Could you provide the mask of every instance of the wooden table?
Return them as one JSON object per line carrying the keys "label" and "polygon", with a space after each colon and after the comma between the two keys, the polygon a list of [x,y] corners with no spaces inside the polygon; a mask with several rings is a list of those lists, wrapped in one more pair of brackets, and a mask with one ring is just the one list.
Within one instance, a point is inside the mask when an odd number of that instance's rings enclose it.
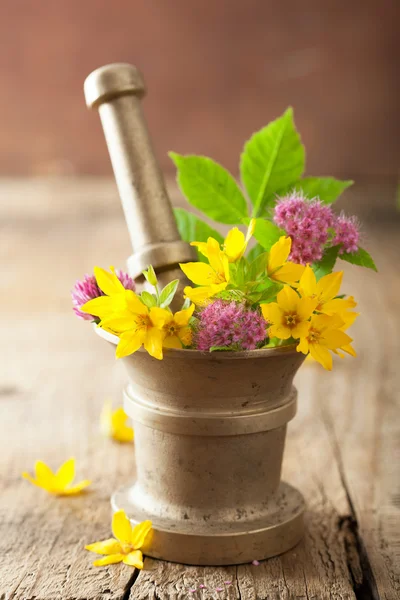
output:
{"label": "wooden table", "polygon": [[[226,599],[247,600],[302,598],[367,599],[395,600],[400,597],[400,386],[400,326],[399,217],[394,210],[381,210],[365,228],[366,243],[379,265],[380,273],[346,267],[346,288],[358,298],[361,315],[354,329],[358,359],[337,360],[331,375],[317,365],[306,364],[298,375],[299,413],[290,425],[284,464],[284,477],[302,490],[308,504],[306,537],[298,546],[286,554],[259,564],[216,568],[188,567],[147,559],[142,573],[122,564],[100,569],[91,565],[94,556],[84,551],[84,545],[110,536],[110,493],[133,475],[133,445],[119,445],[99,436],[98,417],[107,396],[120,403],[124,374],[110,348],[93,334],[90,325],[73,318],[68,294],[74,280],[90,270],[93,265],[122,265],[129,254],[128,238],[113,183],[108,180],[39,180],[31,182],[6,182],[0,183],[2,232],[0,238],[3,257],[1,276],[1,362],[0,415],[2,448],[0,462],[0,599],[5,600],[137,600]],[[76,456],[79,476],[94,479],[90,493],[65,499],[52,497],[21,479],[22,470],[31,470],[37,457],[56,467],[69,457]],[[206,588],[190,593],[202,583]]]}

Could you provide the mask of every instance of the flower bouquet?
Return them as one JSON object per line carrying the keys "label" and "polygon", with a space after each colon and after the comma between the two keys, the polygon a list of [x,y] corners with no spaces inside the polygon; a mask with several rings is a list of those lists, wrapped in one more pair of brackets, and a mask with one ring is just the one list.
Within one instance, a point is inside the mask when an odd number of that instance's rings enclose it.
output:
{"label": "flower bouquet", "polygon": [[[307,355],[331,371],[334,357],[356,356],[348,330],[358,315],[354,298],[341,290],[343,272],[334,268],[340,260],[377,270],[371,256],[360,245],[360,227],[355,218],[335,213],[332,206],[341,193],[353,183],[328,177],[304,177],[305,152],[289,108],[284,115],[254,134],[245,144],[239,163],[243,190],[226,170],[208,157],[171,155],[178,172],[178,185],[190,204],[212,221],[232,226],[225,237],[194,214],[183,209],[174,210],[181,238],[196,248],[199,260],[179,265],[189,281],[181,298],[177,298],[178,279],[160,287],[155,269],[150,264],[143,274],[147,285],[139,292],[129,274],[95,267],[93,275],[78,283],[73,292],[74,310],[79,317],[96,322],[96,333],[116,346],[116,356],[125,362],[130,382],[124,393],[125,409],[134,421],[137,472],[135,482],[113,495],[113,510],[124,509],[134,523],[151,519],[155,530],[149,555],[191,564],[227,564],[245,562],[278,554],[293,546],[301,538],[304,503],[298,491],[280,480],[281,467],[287,422],[295,415],[297,393],[291,381]],[[171,311],[173,301],[179,310]]]}

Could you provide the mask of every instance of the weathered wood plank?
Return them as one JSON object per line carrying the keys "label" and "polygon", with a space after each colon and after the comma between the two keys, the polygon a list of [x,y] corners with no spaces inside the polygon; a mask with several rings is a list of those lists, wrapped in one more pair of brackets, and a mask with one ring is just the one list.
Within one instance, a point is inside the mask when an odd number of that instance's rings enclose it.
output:
{"label": "weathered wood plank", "polygon": [[[0,421],[2,425],[2,452],[0,462],[0,599],[70,600],[121,599],[128,596],[135,572],[124,565],[99,570],[91,566],[92,556],[83,550],[84,544],[109,535],[110,512],[109,495],[114,488],[128,480],[133,468],[133,448],[113,444],[99,436],[97,428],[99,410],[106,396],[118,396],[125,378],[118,365],[113,366],[112,351],[93,336],[89,327],[73,318],[67,293],[75,279],[96,264],[122,264],[129,253],[128,238],[119,208],[108,211],[106,196],[100,204],[105,216],[99,214],[89,186],[83,196],[82,218],[74,208],[74,219],[60,202],[49,214],[44,204],[37,219],[21,219],[17,209],[0,213],[4,222],[13,225],[2,229],[0,249],[4,257],[0,290],[1,361],[0,366]],[[300,393],[299,414],[290,425],[284,467],[284,477],[302,490],[309,504],[306,539],[289,553],[256,566],[248,565],[218,569],[183,567],[149,559],[132,588],[131,599],[236,598],[257,600],[279,598],[354,598],[356,593],[374,593],[374,579],[381,598],[391,600],[399,596],[399,463],[398,390],[399,322],[396,303],[400,289],[399,276],[395,271],[398,251],[397,230],[386,229],[373,232],[370,245],[384,273],[385,285],[372,273],[348,269],[351,290],[361,301],[362,318],[355,327],[360,357],[338,362],[331,376],[313,365],[304,367],[296,380]],[[47,461],[54,467],[73,454],[77,459],[80,476],[94,478],[93,489],[83,497],[54,499],[20,479],[20,471],[31,468],[36,457]],[[360,541],[365,545],[367,564],[360,565]],[[372,584],[365,579],[369,567],[373,572]],[[72,187],[75,199],[79,197],[79,186]],[[52,186],[47,203],[58,186]],[[187,591],[197,586],[196,594]]]}

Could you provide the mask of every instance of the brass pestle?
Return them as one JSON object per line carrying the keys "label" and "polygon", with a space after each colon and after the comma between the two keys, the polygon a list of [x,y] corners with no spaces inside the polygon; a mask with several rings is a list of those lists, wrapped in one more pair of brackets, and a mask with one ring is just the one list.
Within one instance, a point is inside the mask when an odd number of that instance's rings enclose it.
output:
{"label": "brass pestle", "polygon": [[173,308],[181,308],[183,286],[189,283],[177,264],[197,259],[195,253],[188,243],[181,240],[165,185],[162,173],[154,153],[142,110],[141,101],[146,92],[144,81],[138,69],[132,65],[123,63],[115,63],[98,68],[87,77],[83,86],[87,107],[98,109],[131,241],[133,252],[127,262],[128,270],[132,277],[140,279],[144,270],[153,265],[162,286],[174,279],[179,279],[180,283]]}

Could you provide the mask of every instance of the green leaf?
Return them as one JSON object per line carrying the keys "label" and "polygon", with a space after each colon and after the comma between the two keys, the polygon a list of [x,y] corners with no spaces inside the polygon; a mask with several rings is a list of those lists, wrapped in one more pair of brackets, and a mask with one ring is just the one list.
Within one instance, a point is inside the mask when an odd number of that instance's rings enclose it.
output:
{"label": "green leaf", "polygon": [[259,302],[268,303],[276,299],[276,297],[278,293],[282,288],[282,284],[276,283],[277,284],[274,283],[262,292]]}
{"label": "green leaf", "polygon": [[166,308],[172,301],[176,292],[179,283],[178,279],[172,281],[164,287],[160,294],[159,299],[159,306],[162,308]]}
{"label": "green leaf", "polygon": [[253,234],[255,238],[264,249],[265,250],[269,251],[272,246],[277,242],[282,235],[285,235],[284,231],[282,230],[272,222],[266,219],[258,218],[256,220],[256,224],[254,234]]}
{"label": "green leaf", "polygon": [[283,115],[256,133],[246,142],[241,158],[240,168],[242,180],[254,207],[252,216],[257,216],[263,213],[273,201],[273,194],[279,190],[294,185],[303,173],[305,165],[305,151],[293,122],[293,111],[290,107]]}
{"label": "green leaf", "polygon": [[154,295],[153,295],[146,291],[142,291],[141,295],[140,296],[143,303],[144,304],[149,308],[151,308],[157,305],[157,301]]}
{"label": "green leaf", "polygon": [[258,276],[266,273],[266,269],[268,260],[268,252],[262,252],[250,263],[248,271],[249,280],[252,281],[256,280]]}
{"label": "green leaf", "polygon": [[338,257],[352,264],[369,268],[377,272],[378,270],[372,258],[369,253],[365,250],[360,247],[356,253],[343,253]]}
{"label": "green leaf", "polygon": [[313,265],[313,270],[315,274],[317,280],[326,275],[332,272],[335,265],[338,254],[340,248],[340,244],[327,249],[324,253],[322,259]]}
{"label": "green leaf", "polygon": [[189,308],[191,304],[191,300],[188,298],[186,298],[183,303],[181,310],[185,310]]}
{"label": "green leaf", "polygon": [[[206,242],[209,237],[216,239],[221,245],[223,242],[223,236],[194,214],[181,208],[175,208],[174,212],[180,235],[183,240],[189,243],[193,241]],[[207,262],[207,258],[198,251],[198,259],[204,262]]]}
{"label": "green leaf", "polygon": [[234,347],[230,346],[211,346],[209,352],[224,351],[234,351],[235,349]]}
{"label": "green leaf", "polygon": [[354,183],[352,180],[338,180],[332,177],[307,177],[297,182],[294,188],[295,190],[302,191],[305,196],[311,199],[317,197],[326,204],[334,203],[342,193]]}
{"label": "green leaf", "polygon": [[264,253],[264,249],[261,245],[257,243],[253,248],[251,248],[247,254],[246,258],[250,263],[256,259],[260,254]]}
{"label": "green leaf", "polygon": [[226,224],[240,224],[248,214],[246,201],[234,178],[220,165],[210,158],[198,156],[183,156],[170,151],[169,155],[174,162],[178,170],[177,181],[179,186],[189,203],[216,221]]}

